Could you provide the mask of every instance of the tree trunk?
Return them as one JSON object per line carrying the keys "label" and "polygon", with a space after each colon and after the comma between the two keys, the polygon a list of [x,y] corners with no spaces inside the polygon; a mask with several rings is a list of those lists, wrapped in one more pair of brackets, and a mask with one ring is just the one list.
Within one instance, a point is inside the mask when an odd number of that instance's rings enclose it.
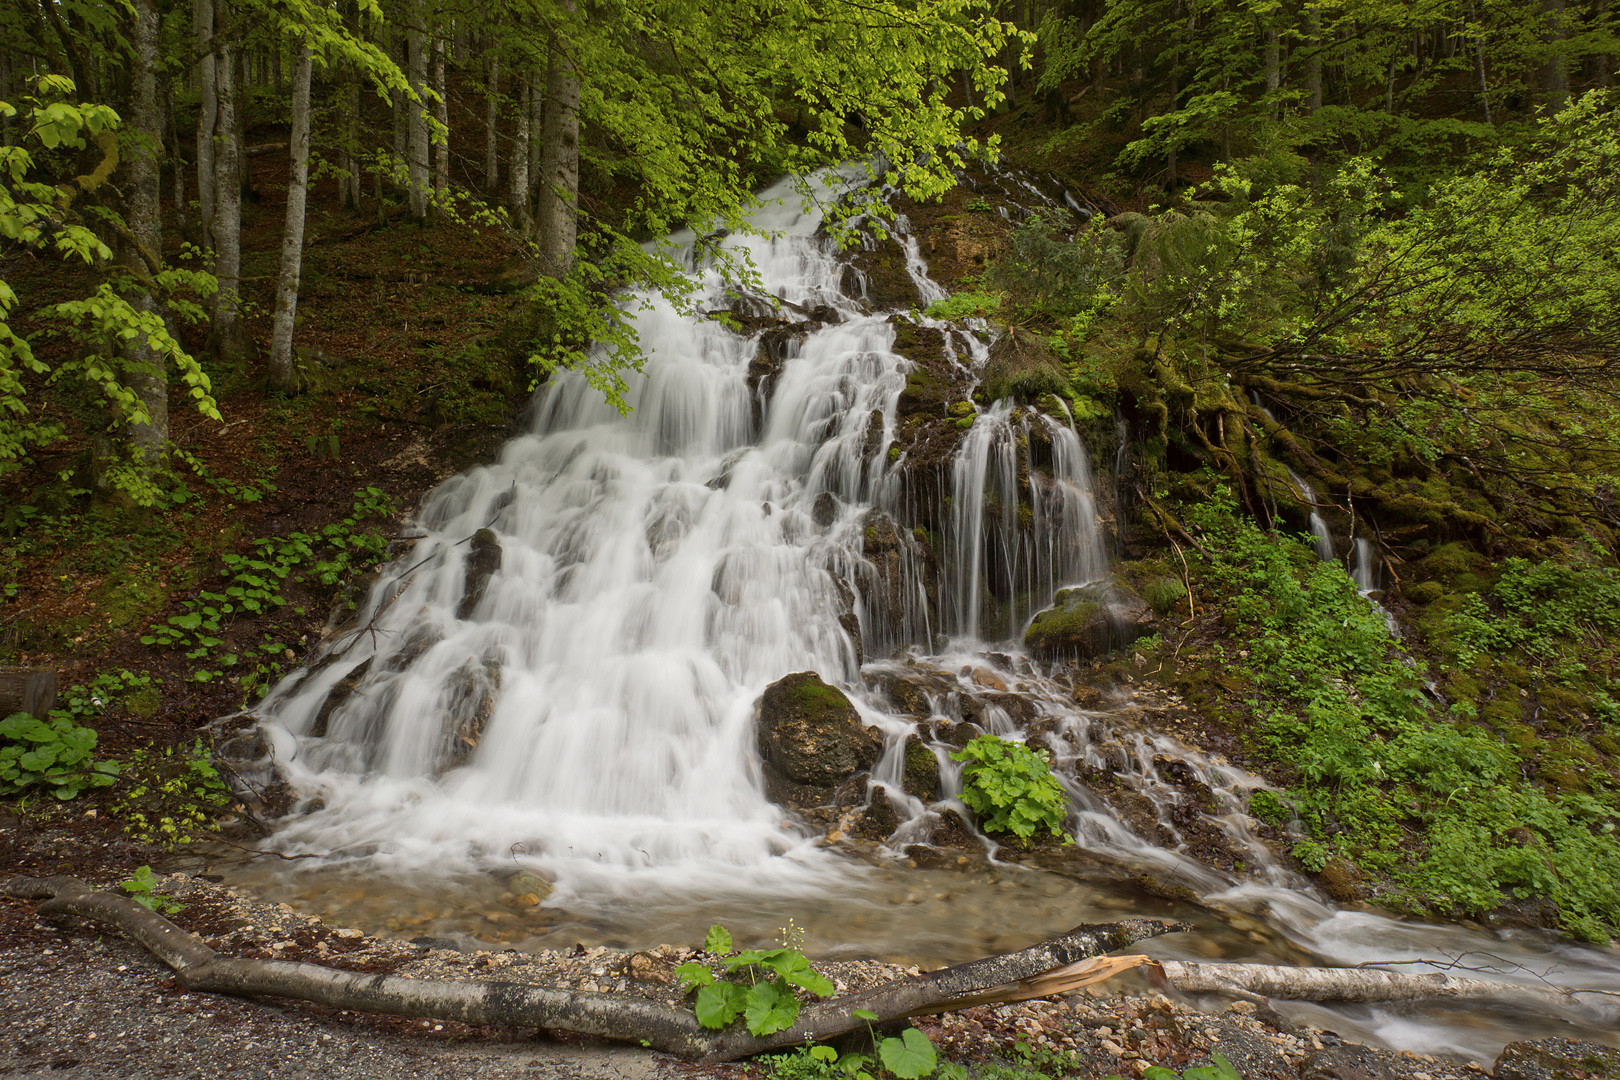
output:
{"label": "tree trunk", "polygon": [[1569,27],[1565,0],[1542,0],[1543,42],[1546,53],[1538,71],[1538,102],[1550,114],[1560,111],[1569,103],[1569,79],[1567,50],[1563,43],[1569,38]]}
{"label": "tree trunk", "polygon": [[[341,208],[358,212],[361,208],[361,192],[359,140],[358,126],[361,101],[360,97],[362,73],[358,62],[348,62],[343,65],[342,101],[343,131],[339,157],[339,200]],[[345,31],[354,39],[361,40],[357,6],[354,0],[345,0],[342,6]]]}
{"label": "tree trunk", "polygon": [[[162,263],[160,187],[162,124],[156,81],[161,23],[157,0],[133,0],[129,38],[133,55],[130,102],[125,118],[127,128],[139,137],[125,154],[129,235],[121,239],[118,262],[141,282]],[[121,343],[124,381],[134,392],[145,415],[144,422],[129,423],[125,433],[126,444],[138,466],[152,467],[169,437],[165,359],[150,346],[143,333]],[[126,298],[142,313],[158,313],[158,305],[147,286],[136,284]]]}
{"label": "tree trunk", "polygon": [[[393,155],[398,169],[407,168],[409,145],[409,95],[402,89],[392,89],[391,95],[393,124],[392,137]],[[407,71],[409,67],[408,51],[403,36],[395,31],[390,33],[390,54],[402,71]]]}
{"label": "tree trunk", "polygon": [[164,97],[166,117],[165,127],[169,138],[168,152],[172,159],[173,193],[176,226],[181,235],[185,236],[189,229],[189,205],[186,195],[185,176],[186,168],[182,152],[181,135],[178,125],[177,110],[174,103],[174,87],[171,79],[167,85]]}
{"label": "tree trunk", "polygon": [[233,363],[243,359],[245,344],[240,311],[240,217],[243,165],[237,133],[236,68],[230,36],[227,0],[217,0],[215,23],[220,42],[216,72],[218,111],[214,148],[215,206],[213,229],[216,275],[220,283],[214,299],[210,349],[216,357]]}
{"label": "tree trunk", "polygon": [[494,197],[498,192],[498,148],[500,61],[498,54],[491,53],[486,62],[486,91],[485,112],[486,140],[484,174],[484,185],[486,193]]}
{"label": "tree trunk", "polygon": [[877,1014],[874,1024],[983,1003],[1024,1000],[1067,992],[1147,961],[1145,957],[1102,957],[1107,953],[1160,934],[1191,930],[1189,925],[1134,919],[1080,928],[1029,948],[882,984],[872,989],[806,1005],[791,1029],[756,1037],[737,1024],[721,1032],[702,1028],[691,1010],[643,998],[471,980],[419,979],[339,971],[311,963],[223,958],[198,938],[127,898],[94,890],[74,878],[35,879],[18,877],[6,882],[5,891],[15,898],[40,899],[39,916],[71,915],[113,925],[173,969],[182,989],[248,996],[272,995],[316,1002],[344,1009],[576,1032],[634,1043],[690,1059],[723,1062],[867,1029],[857,1010]]}
{"label": "tree trunk", "polygon": [[213,44],[214,20],[214,0],[193,0],[193,20],[199,56],[196,67],[196,79],[200,96],[200,106],[197,133],[197,180],[202,234],[206,239],[212,232],[215,208],[215,172],[214,155],[218,106],[216,75],[216,55]]}
{"label": "tree trunk", "polygon": [[[1485,121],[1488,125],[1493,124],[1493,120],[1489,102],[1489,93],[1483,49],[1484,33],[1480,27],[1474,31],[1474,41],[1477,73],[1480,90],[1480,97]],[[1475,21],[1474,3],[1470,2],[1468,12],[1471,23]]]}
{"label": "tree trunk", "polygon": [[508,207],[517,231],[526,237],[529,233],[532,223],[529,204],[529,180],[530,104],[533,92],[532,84],[523,81],[518,89],[511,162],[508,172]]}
{"label": "tree trunk", "polygon": [[310,91],[312,56],[308,42],[300,40],[294,44],[290,149],[291,169],[269,363],[271,383],[281,390],[292,390],[295,380],[292,349],[298,300],[307,190],[310,129]]}
{"label": "tree trunk", "polygon": [[437,124],[434,130],[433,185],[438,199],[442,203],[448,199],[450,184],[450,142],[448,92],[446,72],[445,42],[442,34],[435,39],[433,47],[433,82],[437,100],[435,104],[435,117]]}
{"label": "tree trunk", "polygon": [[1321,40],[1320,15],[1314,7],[1307,6],[1305,13],[1305,32],[1308,54],[1305,65],[1306,103],[1308,112],[1313,115],[1323,107],[1323,68],[1321,56],[1322,46]]}
{"label": "tree trunk", "polygon": [[428,214],[429,170],[429,133],[425,111],[427,107],[427,36],[425,27],[426,9],[422,0],[413,0],[408,10],[407,47],[409,82],[417,98],[405,101],[408,113],[407,165],[408,197],[411,216],[419,223],[425,222]]}
{"label": "tree trunk", "polygon": [[[536,238],[540,252],[540,273],[560,279],[572,271],[577,233],[576,212],[579,180],[578,115],[581,91],[579,78],[565,49],[565,42],[554,37],[551,43],[544,110],[544,126],[539,169],[540,188],[536,216]],[[564,0],[565,6],[572,10],[572,0]]]}

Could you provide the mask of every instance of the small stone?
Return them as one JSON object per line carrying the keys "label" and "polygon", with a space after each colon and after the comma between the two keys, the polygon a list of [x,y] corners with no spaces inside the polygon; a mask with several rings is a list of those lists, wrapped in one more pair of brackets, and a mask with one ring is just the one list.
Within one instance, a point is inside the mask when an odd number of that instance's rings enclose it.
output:
{"label": "small stone", "polygon": [[1237,1000],[1230,1003],[1227,1010],[1241,1016],[1253,1016],[1256,1012],[1256,1005],[1252,1002],[1241,1000]]}
{"label": "small stone", "polygon": [[1099,1043],[1102,1050],[1116,1057],[1122,1057],[1125,1053],[1124,1048],[1109,1039],[1104,1039]]}
{"label": "small stone", "polygon": [[335,932],[337,937],[347,939],[356,939],[361,938],[365,935],[362,930],[351,928],[342,928]]}

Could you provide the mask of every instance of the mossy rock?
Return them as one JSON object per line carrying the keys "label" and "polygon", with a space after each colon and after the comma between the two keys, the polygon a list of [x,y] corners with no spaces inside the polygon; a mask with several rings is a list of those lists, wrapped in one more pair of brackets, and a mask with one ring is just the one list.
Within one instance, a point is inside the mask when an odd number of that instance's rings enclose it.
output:
{"label": "mossy rock", "polygon": [[1538,771],[1538,775],[1545,783],[1562,791],[1573,792],[1584,792],[1589,790],[1589,784],[1586,775],[1576,768],[1544,768]]}
{"label": "mossy rock", "polygon": [[1442,584],[1436,581],[1425,581],[1403,589],[1403,595],[1411,602],[1420,605],[1429,605],[1445,594],[1445,590]]}
{"label": "mossy rock", "polygon": [[1620,757],[1620,739],[1605,733],[1593,736],[1590,741],[1591,747],[1603,754],[1612,757]]}
{"label": "mossy rock", "polygon": [[1106,582],[1096,582],[1058,592],[1054,606],[1037,614],[1024,634],[1025,645],[1044,660],[1065,657],[1089,659],[1129,645],[1152,630],[1152,612],[1144,600],[1124,586]]}
{"label": "mossy rock", "polygon": [[1500,676],[1508,682],[1514,684],[1515,692],[1520,688],[1528,687],[1533,680],[1532,672],[1526,666],[1507,660],[1500,660],[1498,669]]}
{"label": "mossy rock", "polygon": [[1168,576],[1161,576],[1148,579],[1141,588],[1142,597],[1158,616],[1163,617],[1183,604],[1187,597],[1187,589],[1185,583],[1179,578]]}
{"label": "mossy rock", "polygon": [[1484,693],[1483,686],[1479,680],[1469,675],[1454,672],[1447,677],[1447,687],[1451,697],[1456,701],[1477,702],[1481,699]]}
{"label": "mossy rock", "polygon": [[938,798],[940,787],[939,762],[934,753],[914,736],[906,739],[903,778],[903,791],[928,803]]}
{"label": "mossy rock", "polygon": [[1368,892],[1362,872],[1347,859],[1341,856],[1335,856],[1329,860],[1317,876],[1318,883],[1331,898],[1342,904],[1354,903],[1364,899]]}
{"label": "mossy rock", "polygon": [[760,701],[757,733],[761,757],[782,776],[796,783],[822,787],[834,787],[855,773],[872,765],[882,747],[881,735],[864,725],[845,693],[823,682],[814,671],[792,674],[767,687]]}

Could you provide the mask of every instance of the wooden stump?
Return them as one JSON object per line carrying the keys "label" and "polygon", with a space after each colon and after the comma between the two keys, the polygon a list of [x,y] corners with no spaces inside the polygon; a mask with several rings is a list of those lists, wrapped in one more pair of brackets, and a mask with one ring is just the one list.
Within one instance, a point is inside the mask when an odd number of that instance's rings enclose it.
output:
{"label": "wooden stump", "polygon": [[45,719],[55,703],[57,688],[55,670],[41,668],[0,667],[0,718],[18,712],[29,713],[40,719]]}

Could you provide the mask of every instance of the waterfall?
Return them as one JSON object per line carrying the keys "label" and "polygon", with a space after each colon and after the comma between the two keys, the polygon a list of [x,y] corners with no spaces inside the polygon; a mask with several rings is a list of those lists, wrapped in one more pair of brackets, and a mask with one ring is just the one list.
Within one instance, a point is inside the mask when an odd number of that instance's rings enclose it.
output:
{"label": "waterfall", "polygon": [[1305,503],[1309,506],[1309,525],[1318,559],[1324,562],[1329,562],[1335,560],[1335,552],[1331,533],[1324,518],[1316,508],[1316,494],[1310,484],[1290,469],[1288,475]]}
{"label": "waterfall", "polygon": [[[697,260],[697,238],[679,235],[699,283],[700,308],[783,320],[772,330],[738,331],[649,295],[624,300],[647,358],[621,417],[578,375],[562,372],[536,395],[528,428],[490,464],[447,481],[422,502],[413,546],[381,575],[356,619],[258,706],[277,762],[308,801],[270,840],[280,852],[316,859],[239,866],[237,880],[348,921],[530,945],[587,942],[635,947],[698,940],[709,921],[725,921],[757,944],[793,917],[819,955],[880,955],[936,964],[1014,948],[1081,923],[1136,913],[1199,920],[1199,938],[1151,942],[1158,956],[1217,943],[1234,959],[1369,958],[1388,942],[1412,959],[1484,946],[1462,929],[1431,947],[1413,925],[1335,910],[1272,858],[1242,807],[1261,779],[1154,731],[1154,714],[1040,669],[1018,646],[1023,625],[1063,587],[1104,578],[1109,568],[1089,453],[1071,417],[1002,401],[971,405],[964,390],[988,358],[984,330],[872,311],[841,284],[865,285],[785,183],[764,193],[755,233],[722,239],[757,268],[759,281],[743,292]],[[843,688],[886,745],[866,792],[893,810],[861,861],[840,856],[765,797],[754,732],[756,701],[773,681],[806,669]],[[877,843],[912,858],[961,806],[960,766],[948,756],[964,725],[1045,745],[1073,806],[1066,877],[988,863],[979,881],[965,872],[883,859]],[[937,333],[942,365],[964,376],[951,397],[899,410],[915,367],[896,338]],[[553,884],[545,901],[515,914],[499,882],[518,868]],[[904,269],[922,302],[936,296],[916,235],[896,229]],[[938,792],[921,797],[904,789],[908,753],[920,747],[938,762]],[[900,434],[918,413],[953,437],[936,461]],[[1133,884],[1146,874],[1208,904],[1149,899]],[[1608,960],[1571,948],[1560,961],[1591,985]],[[1337,1015],[1334,1027],[1375,1036],[1385,1021],[1376,1009],[1368,1020]],[[1387,1041],[1426,1047],[1441,1028],[1431,1025]],[[1334,557],[1325,523],[1311,512],[1319,555]],[[1127,462],[1122,422],[1115,481]]]}

